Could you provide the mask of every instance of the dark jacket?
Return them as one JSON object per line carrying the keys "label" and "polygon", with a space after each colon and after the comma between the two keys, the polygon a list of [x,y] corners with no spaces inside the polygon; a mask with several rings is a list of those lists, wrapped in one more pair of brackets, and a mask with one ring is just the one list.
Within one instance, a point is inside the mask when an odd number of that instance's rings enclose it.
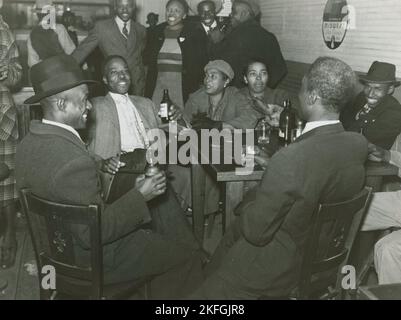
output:
{"label": "dark jacket", "polygon": [[[30,131],[17,148],[16,163],[17,188],[30,188],[35,195],[56,202],[81,205],[98,204],[103,208],[101,219],[102,227],[102,241],[104,245],[104,257],[105,271],[114,264],[115,252],[124,242],[124,238],[151,220],[147,204],[141,193],[134,189],[130,191],[115,202],[109,205],[105,205],[102,198],[100,181],[98,171],[99,165],[98,158],[87,151],[84,143],[72,133],[62,128],[33,121],[31,124]],[[88,264],[90,243],[87,230],[78,227],[73,232],[78,256],[82,264]]]}
{"label": "dark jacket", "polygon": [[142,55],[146,44],[146,28],[140,24],[132,20],[131,23],[128,40],[125,40],[119,29],[114,17],[109,19],[98,21],[88,35],[80,44],[72,54],[72,55],[79,63],[83,63],[93,50],[98,46],[106,59],[109,55],[120,55],[126,59],[130,72],[133,91],[136,95],[142,96],[144,91],[145,71],[142,59]]}
{"label": "dark jacket", "polygon": [[[276,153],[271,159],[259,185],[248,193],[235,212],[240,215],[235,226],[239,230],[237,239],[231,246],[224,260],[227,264],[218,271],[220,277],[246,291],[271,296],[289,294],[296,285],[307,236],[310,230],[312,216],[319,203],[331,203],[343,201],[351,198],[363,188],[365,179],[365,163],[367,156],[367,140],[362,136],[355,133],[345,132],[341,124],[322,126],[304,134],[292,144]],[[222,297],[212,296],[217,299]]]}
{"label": "dark jacket", "polygon": [[254,20],[250,20],[241,24],[233,29],[226,36],[216,47],[216,57],[227,61],[231,66],[236,74],[232,84],[239,88],[245,85],[242,81],[244,69],[249,60],[256,59],[261,60],[266,63],[269,73],[268,87],[275,88],[282,78],[286,75],[287,71],[286,64],[282,55],[280,47],[275,35],[269,32],[262,27]]}
{"label": "dark jacket", "polygon": [[371,143],[388,150],[392,147],[397,137],[401,132],[401,105],[395,98],[389,95],[384,98],[378,106],[377,106],[366,115],[361,117],[357,121],[355,118],[358,112],[364,107],[367,102],[364,94],[362,91],[352,103],[345,107],[341,115],[341,120],[346,130],[362,133]]}
{"label": "dark jacket", "polygon": [[[180,46],[182,54],[182,87],[184,104],[187,101],[189,94],[195,92],[203,82],[204,74],[204,67],[208,61],[207,48],[204,44],[202,37],[203,36],[200,29],[196,28],[194,23],[185,21],[183,30],[177,40]],[[144,62],[148,67],[148,71],[146,83],[145,96],[151,99],[155,88],[158,74],[158,67],[157,62],[159,53],[163,45],[165,38],[164,31],[167,25],[165,22],[157,26],[150,34],[144,54]]]}

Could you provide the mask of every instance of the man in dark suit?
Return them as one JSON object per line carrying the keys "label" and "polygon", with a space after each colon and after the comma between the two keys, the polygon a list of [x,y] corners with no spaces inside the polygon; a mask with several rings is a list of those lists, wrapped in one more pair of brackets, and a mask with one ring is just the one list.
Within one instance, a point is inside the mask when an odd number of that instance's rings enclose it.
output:
{"label": "man in dark suit", "polygon": [[260,14],[260,9],[258,1],[254,0],[235,0],[233,3],[231,18],[232,29],[225,37],[223,41],[216,45],[215,51],[216,53],[214,58],[225,60],[231,65],[234,70],[235,76],[233,83],[238,88],[245,86],[243,82],[243,72],[246,65],[250,60],[258,60],[265,61],[269,72],[268,86],[274,89],[286,74],[287,70],[286,64],[282,55],[280,47],[275,35],[269,32],[259,25],[256,19]]}
{"label": "man in dark suit", "polygon": [[[179,242],[180,238],[175,229],[171,227],[171,223],[180,223],[168,212],[155,216],[148,206],[148,202],[163,195],[166,189],[166,177],[161,173],[149,178],[142,175],[136,179],[135,187],[129,190],[112,204],[105,204],[101,190],[99,175],[99,169],[117,172],[123,163],[114,158],[104,161],[88,151],[76,130],[85,127],[88,113],[92,107],[88,99],[88,89],[79,66],[71,56],[56,56],[34,66],[31,71],[31,78],[36,95],[25,102],[29,104],[40,102],[42,106],[44,117],[42,121],[32,121],[30,132],[23,140],[17,149],[16,171],[18,188],[29,188],[36,195],[52,201],[80,205],[99,204],[102,208],[101,226],[104,257],[104,279],[106,284],[137,280],[152,276],[158,276],[152,283],[156,289],[154,298],[177,298],[186,293],[199,279],[201,261],[195,248]],[[75,240],[78,263],[85,265],[90,261],[90,244],[86,230],[77,228],[71,231]],[[174,226],[179,229],[179,225]]]}
{"label": "man in dark suit", "polygon": [[127,60],[130,70],[132,81],[132,86],[130,91],[137,95],[144,95],[145,71],[142,59],[142,54],[146,44],[146,28],[133,20],[136,6],[135,0],[114,0],[116,16],[109,19],[97,22],[89,34],[72,54],[79,63],[83,63],[92,51],[98,46],[102,52],[105,58],[111,55],[118,55],[122,56]]}
{"label": "man in dark suit", "polygon": [[299,267],[301,263],[305,244],[311,226],[312,216],[319,203],[331,203],[350,199],[363,188],[365,176],[364,164],[367,157],[367,141],[363,136],[355,133],[345,132],[338,119],[340,110],[351,92],[356,77],[350,67],[343,62],[334,58],[324,57],[316,60],[303,80],[300,95],[301,106],[298,113],[307,123],[302,135],[293,143],[277,152],[269,161],[267,169],[259,185],[247,194],[236,211],[239,216],[222,240],[208,268],[209,279],[193,294],[191,298],[226,299],[255,299],[263,295],[271,297],[288,295],[296,286],[299,276]]}
{"label": "man in dark suit", "polygon": [[207,61],[213,60],[214,54],[214,45],[222,41],[224,37],[224,33],[219,29],[222,27],[217,20],[217,14],[222,8],[222,0],[205,0],[198,3],[196,7],[191,9],[195,12],[197,11],[200,19],[200,22],[196,24],[196,26],[200,35],[200,39],[204,42],[204,45],[207,49],[208,57]]}
{"label": "man in dark suit", "polygon": [[401,104],[392,95],[396,86],[400,86],[400,82],[396,80],[395,75],[396,68],[395,65],[383,62],[375,61],[371,66],[367,75],[360,77],[360,81],[364,84],[364,88],[350,105],[345,108],[341,115],[341,120],[346,130],[362,133],[368,140],[371,143],[387,150],[391,148],[397,137],[401,132]]}

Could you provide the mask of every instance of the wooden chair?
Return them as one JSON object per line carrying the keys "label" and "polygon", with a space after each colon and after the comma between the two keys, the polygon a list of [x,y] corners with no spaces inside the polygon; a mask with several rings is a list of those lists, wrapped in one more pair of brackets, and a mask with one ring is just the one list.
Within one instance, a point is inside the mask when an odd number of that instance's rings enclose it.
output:
{"label": "wooden chair", "polygon": [[371,193],[371,188],[367,187],[357,195],[353,199],[339,203],[329,204],[321,204],[316,212],[314,216],[312,228],[306,244],[305,252],[301,269],[300,281],[296,290],[295,298],[300,299],[332,299],[342,297],[343,291],[341,287],[342,277],[341,270],[347,263],[350,251],[365,214]]}
{"label": "wooden chair", "polygon": [[[38,269],[40,292],[40,299],[70,299],[88,299],[116,299],[125,298],[145,287],[145,298],[148,298],[148,279],[131,283],[105,286],[103,282],[103,249],[101,243],[101,230],[100,225],[101,209],[98,205],[81,206],[56,203],[34,196],[27,188],[20,191],[20,199],[23,212],[26,216],[33,244]],[[74,248],[73,238],[70,228],[79,225],[88,229],[90,241],[90,265],[86,267],[78,265]],[[44,266],[54,266],[56,277],[56,290],[43,289],[42,282],[44,276],[41,271]]]}

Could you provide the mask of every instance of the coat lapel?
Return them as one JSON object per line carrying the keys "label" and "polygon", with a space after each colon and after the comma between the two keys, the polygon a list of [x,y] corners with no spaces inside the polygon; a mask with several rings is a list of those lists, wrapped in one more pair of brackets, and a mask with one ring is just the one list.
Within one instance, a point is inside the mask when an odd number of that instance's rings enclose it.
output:
{"label": "coat lapel", "polygon": [[[110,29],[111,37],[117,40],[117,44],[118,42],[123,50],[122,52],[124,52],[126,50],[127,46],[127,41],[123,35],[122,35],[118,26],[114,18],[111,19]],[[132,24],[131,25],[132,27]]]}
{"label": "coat lapel", "polygon": [[119,121],[116,104],[115,103],[110,94],[108,93],[105,97],[108,113],[108,120],[110,120],[118,130],[119,133],[120,131],[120,126]]}
{"label": "coat lapel", "polygon": [[134,21],[132,19],[131,21],[130,30],[128,38],[127,47],[128,52],[134,51],[137,46],[137,32]]}

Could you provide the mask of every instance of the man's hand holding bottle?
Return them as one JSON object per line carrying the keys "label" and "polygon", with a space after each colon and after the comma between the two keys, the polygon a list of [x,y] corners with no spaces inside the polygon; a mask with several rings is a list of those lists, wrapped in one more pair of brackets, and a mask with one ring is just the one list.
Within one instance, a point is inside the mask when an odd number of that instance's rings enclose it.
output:
{"label": "man's hand holding bottle", "polygon": [[164,172],[160,172],[155,175],[150,177],[147,177],[144,175],[139,176],[136,180],[135,188],[142,194],[146,201],[149,201],[166,192],[167,182],[166,176]]}

